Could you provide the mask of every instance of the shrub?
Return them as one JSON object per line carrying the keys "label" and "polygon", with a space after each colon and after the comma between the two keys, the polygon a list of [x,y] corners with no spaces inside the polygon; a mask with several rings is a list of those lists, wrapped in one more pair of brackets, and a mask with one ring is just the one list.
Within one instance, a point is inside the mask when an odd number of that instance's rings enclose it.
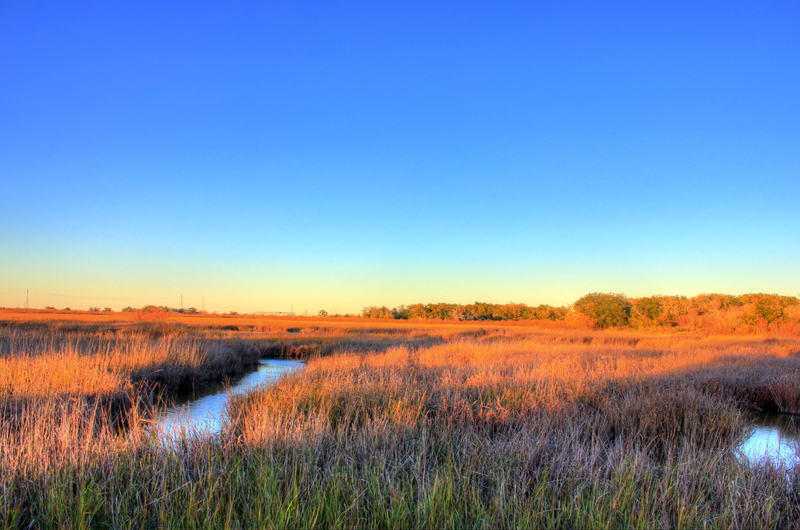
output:
{"label": "shrub", "polygon": [[576,301],[574,306],[576,310],[593,320],[596,326],[602,329],[612,327],[628,325],[631,312],[631,304],[627,301],[623,295],[611,293],[590,293]]}
{"label": "shrub", "polygon": [[641,299],[636,302],[636,309],[643,315],[653,320],[657,319],[662,313],[662,306],[657,297],[647,297]]}
{"label": "shrub", "polygon": [[385,306],[380,307],[372,306],[370,307],[365,307],[362,311],[362,317],[367,318],[380,318],[389,319],[394,318],[392,311]]}
{"label": "shrub", "polygon": [[780,299],[776,296],[770,296],[766,295],[757,297],[755,304],[755,314],[756,318],[763,318],[769,324],[783,316],[783,310]]}

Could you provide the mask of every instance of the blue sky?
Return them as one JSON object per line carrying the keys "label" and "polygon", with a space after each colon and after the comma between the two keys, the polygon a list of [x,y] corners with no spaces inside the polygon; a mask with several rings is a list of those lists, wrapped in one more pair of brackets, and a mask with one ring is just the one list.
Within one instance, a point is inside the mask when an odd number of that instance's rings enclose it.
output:
{"label": "blue sky", "polygon": [[31,288],[33,306],[84,307],[183,303],[213,310],[359,311],[365,305],[395,305],[420,301],[569,303],[590,291],[615,291],[630,295],[771,292],[795,296],[800,290],[800,11],[797,2],[699,2],[341,3],[77,2],[26,2],[0,2],[0,234],[0,305],[17,306]]}

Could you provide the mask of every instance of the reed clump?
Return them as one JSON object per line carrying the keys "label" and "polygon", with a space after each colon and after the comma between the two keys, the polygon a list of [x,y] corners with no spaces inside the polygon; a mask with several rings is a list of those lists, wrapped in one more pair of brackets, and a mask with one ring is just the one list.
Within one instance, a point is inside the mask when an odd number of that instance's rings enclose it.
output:
{"label": "reed clump", "polygon": [[[677,348],[652,349],[644,340],[624,346],[602,340],[568,341],[530,337],[500,342],[460,341],[418,350],[398,347],[376,355],[342,355],[313,361],[304,373],[291,376],[272,388],[236,398],[231,407],[230,436],[246,448],[257,448],[282,462],[287,473],[277,476],[289,491],[303,484],[297,503],[308,506],[321,496],[328,501],[310,511],[321,525],[493,526],[510,527],[552,526],[673,527],[770,525],[796,527],[800,519],[797,492],[785,476],[797,483],[798,469],[785,470],[775,463],[752,467],[737,457],[736,448],[748,433],[743,411],[767,403],[752,396],[765,384],[772,395],[800,395],[800,378],[787,378],[797,366],[785,347],[769,343],[739,345],[699,338],[680,342]],[[731,393],[729,383],[741,379],[743,388]]]}
{"label": "reed clump", "polygon": [[83,415],[80,411],[94,409],[103,413],[93,413],[92,426],[108,422],[115,426],[127,423],[130,415],[154,407],[161,397],[183,388],[201,387],[205,383],[236,375],[258,361],[267,347],[255,341],[238,339],[209,340],[199,336],[189,336],[182,332],[163,334],[161,330],[154,334],[152,329],[127,330],[122,333],[110,329],[69,331],[0,326],[0,416],[6,427],[26,423],[23,419],[29,412],[35,416],[38,409],[67,406],[74,414]]}

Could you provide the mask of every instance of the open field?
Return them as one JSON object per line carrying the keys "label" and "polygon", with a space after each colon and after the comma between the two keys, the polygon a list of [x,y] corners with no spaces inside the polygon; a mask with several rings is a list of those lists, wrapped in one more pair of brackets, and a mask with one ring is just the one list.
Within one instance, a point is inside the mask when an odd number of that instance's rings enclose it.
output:
{"label": "open field", "polygon": [[[150,323],[127,314],[0,313],[0,521],[4,526],[137,527],[502,527],[574,526],[585,527],[800,527],[800,467],[773,462],[754,464],[737,456],[736,449],[748,435],[748,410],[800,414],[800,341],[796,337],[570,329],[546,324],[227,317],[176,315]],[[222,433],[213,436],[189,433],[181,444],[163,444],[149,421],[163,405],[160,397],[240,374],[261,357],[305,358],[308,366],[270,387],[234,397]]]}

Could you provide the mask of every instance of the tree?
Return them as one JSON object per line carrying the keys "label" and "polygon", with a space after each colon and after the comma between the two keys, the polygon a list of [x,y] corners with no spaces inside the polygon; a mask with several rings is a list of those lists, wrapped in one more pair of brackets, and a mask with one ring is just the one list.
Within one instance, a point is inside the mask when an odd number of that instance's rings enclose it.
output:
{"label": "tree", "polygon": [[408,317],[406,318],[413,319],[424,319],[429,318],[428,310],[426,306],[420,303],[410,305],[406,308]]}
{"label": "tree", "polygon": [[466,316],[461,306],[457,306],[449,311],[449,317],[454,320],[460,321],[465,320]]}
{"label": "tree", "polygon": [[783,305],[781,302],[781,298],[777,295],[758,294],[758,295],[753,296],[754,306],[754,311],[756,318],[762,318],[769,324],[780,319],[783,315]]}
{"label": "tree", "polygon": [[631,311],[631,304],[627,301],[623,295],[611,293],[590,293],[575,302],[575,309],[593,320],[596,326],[602,329],[606,329],[611,327],[628,325]]}
{"label": "tree", "polygon": [[323,309],[318,312],[318,316],[323,317],[324,317],[328,316],[328,312]]}
{"label": "tree", "polygon": [[401,305],[396,308],[392,309],[392,312],[395,319],[401,319],[408,320],[410,317],[410,312],[408,307]]}
{"label": "tree", "polygon": [[364,307],[362,311],[362,318],[386,319],[393,318],[392,312],[385,306],[380,307],[374,306]]}
{"label": "tree", "polygon": [[636,302],[636,308],[641,314],[655,321],[661,314],[663,308],[658,298],[654,296],[652,297],[642,298]]}

